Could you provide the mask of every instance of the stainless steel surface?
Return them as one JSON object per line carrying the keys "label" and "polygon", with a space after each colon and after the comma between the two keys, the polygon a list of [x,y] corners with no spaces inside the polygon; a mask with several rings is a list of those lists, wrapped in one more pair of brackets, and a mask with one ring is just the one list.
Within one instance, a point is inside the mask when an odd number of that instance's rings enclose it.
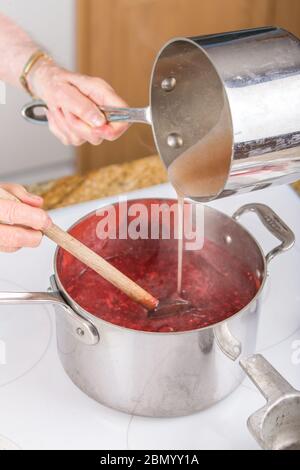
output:
{"label": "stainless steel surface", "polygon": [[175,299],[168,299],[170,300],[165,299],[159,302],[159,303],[155,309],[148,311],[148,318],[167,318],[175,315],[182,314],[188,310],[191,306],[191,303],[189,301],[179,298]]}
{"label": "stainless steel surface", "polygon": [[51,278],[51,284],[54,291],[48,292],[0,292],[0,304],[22,304],[26,303],[41,304],[52,304],[55,306],[59,306],[60,314],[65,316],[65,326],[68,330],[69,334],[73,335],[85,345],[93,345],[98,343],[99,339],[99,335],[97,330],[91,321],[80,316],[80,314],[76,313],[67,305],[57,289],[53,278]]}
{"label": "stainless steel surface", "polygon": [[266,405],[252,415],[248,420],[248,428],[262,448],[269,450],[300,450],[300,392],[294,389],[272,366],[263,356],[258,354],[240,361],[241,366],[250,378],[259,389],[267,401]]}
{"label": "stainless steel surface", "polygon": [[165,91],[171,91],[175,88],[176,84],[176,78],[174,77],[170,77],[162,80],[161,84],[161,88]]}
{"label": "stainless steel surface", "polygon": [[272,209],[267,206],[263,204],[258,203],[252,204],[246,204],[236,211],[233,215],[234,220],[238,220],[243,213],[250,212],[254,212],[260,219],[266,228],[278,239],[282,242],[279,246],[277,246],[270,251],[266,256],[267,263],[280,253],[289,249],[294,245],[295,239],[293,232],[290,229],[276,213]]}
{"label": "stainless steel surface", "polygon": [[107,121],[111,122],[115,122],[122,121],[130,123],[143,123],[151,125],[152,124],[150,107],[142,108],[119,108],[113,107],[103,106],[99,109],[105,114]]}
{"label": "stainless steel surface", "polygon": [[[268,27],[190,38],[176,38],[165,45],[158,55],[153,69],[151,95],[152,118],[156,143],[162,158],[169,170],[170,181],[184,194],[202,200],[255,190],[276,184],[288,183],[300,179],[300,44],[298,39],[286,31],[279,28]],[[173,132],[179,132],[185,145],[179,149],[170,148],[166,143],[166,137]],[[176,78],[176,88],[167,94],[160,85],[165,76]]]}
{"label": "stainless steel surface", "polygon": [[[88,395],[105,405],[130,414],[149,416],[177,416],[190,414],[203,409],[217,402],[233,391],[243,380],[244,374],[236,359],[241,356],[245,357],[254,354],[260,310],[260,299],[267,273],[267,264],[262,250],[251,234],[232,218],[212,208],[205,207],[205,234],[207,238],[224,247],[236,257],[247,261],[250,269],[261,278],[261,286],[257,294],[245,308],[224,322],[203,329],[174,333],[150,333],[123,328],[95,317],[83,309],[69,296],[60,280],[57,263],[57,250],[55,258],[55,276],[51,282],[55,300],[59,295],[66,303],[54,302],[56,314],[58,352],[65,370],[75,384]],[[99,341],[94,344],[83,344],[78,328],[83,328],[76,323],[70,328],[70,317],[64,314],[65,309],[73,311],[75,318],[84,319],[97,331]],[[9,295],[5,294],[3,298],[9,301]],[[83,221],[89,214],[75,225]]]}
{"label": "stainless steel surface", "polygon": [[183,145],[183,140],[181,136],[177,133],[170,133],[167,138],[167,142],[168,146],[174,149],[181,148]]}
{"label": "stainless steel surface", "polygon": [[[143,108],[124,108],[103,106],[99,108],[106,118],[108,122],[119,122],[121,121],[131,123],[139,123],[152,124],[151,117],[151,112],[149,107]],[[23,107],[21,111],[22,116],[29,122],[37,124],[47,124],[48,122],[45,112],[47,109],[47,105],[43,101],[39,100],[34,100]]]}
{"label": "stainless steel surface", "polygon": [[46,303],[52,303],[65,304],[62,298],[58,292],[18,292],[20,293],[14,292],[0,292],[0,304],[20,304],[29,302],[32,303],[37,303],[41,304]]}
{"label": "stainless steel surface", "polygon": [[223,353],[230,359],[234,361],[239,357],[242,351],[242,345],[239,339],[235,338],[230,330],[228,326],[228,322],[224,322],[217,326],[213,329],[214,335],[216,342]]}

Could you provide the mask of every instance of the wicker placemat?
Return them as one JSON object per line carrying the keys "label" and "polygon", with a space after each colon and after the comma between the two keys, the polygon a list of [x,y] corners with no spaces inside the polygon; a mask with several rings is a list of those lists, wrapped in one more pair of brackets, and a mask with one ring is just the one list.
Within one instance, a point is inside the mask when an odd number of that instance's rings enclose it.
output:
{"label": "wicker placemat", "polygon": [[293,187],[299,195],[300,197],[300,180],[298,181],[292,185]]}
{"label": "wicker placemat", "polygon": [[44,197],[44,208],[47,210],[114,195],[166,182],[167,180],[167,173],[159,157],[155,155],[130,162],[119,164],[110,165],[90,172],[84,175],[76,175],[62,178],[55,181],[34,185],[27,186],[29,190]]}

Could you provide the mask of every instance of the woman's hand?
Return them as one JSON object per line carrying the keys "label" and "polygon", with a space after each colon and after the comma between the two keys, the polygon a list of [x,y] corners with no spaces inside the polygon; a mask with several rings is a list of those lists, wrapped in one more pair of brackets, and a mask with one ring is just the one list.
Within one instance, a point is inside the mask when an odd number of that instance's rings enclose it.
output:
{"label": "woman's hand", "polygon": [[17,197],[22,202],[17,202],[8,200],[0,199],[0,251],[5,252],[14,252],[23,247],[36,247],[40,244],[42,237],[42,231],[50,226],[53,223],[47,213],[41,209],[43,202],[42,198],[29,193],[22,186],[15,184],[6,184],[2,183],[0,187],[4,189]]}
{"label": "woman's hand", "polygon": [[104,80],[70,72],[58,66],[50,59],[40,59],[32,69],[28,77],[29,86],[35,95],[46,102],[49,110],[47,114],[50,131],[66,145],[73,145],[78,146],[86,142],[96,145],[100,144],[104,139],[112,141],[120,137],[129,126],[124,123],[107,123],[105,117],[98,107],[103,105],[110,106],[123,107],[127,105]]}

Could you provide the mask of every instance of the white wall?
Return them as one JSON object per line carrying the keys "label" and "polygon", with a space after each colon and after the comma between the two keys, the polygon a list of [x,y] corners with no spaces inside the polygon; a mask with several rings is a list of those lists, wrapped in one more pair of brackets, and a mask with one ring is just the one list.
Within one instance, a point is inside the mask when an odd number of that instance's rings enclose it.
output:
{"label": "white wall", "polygon": [[[72,171],[74,163],[74,150],[70,147],[66,147],[59,143],[50,133],[47,127],[33,125],[23,121],[20,115],[20,110],[23,104],[30,100],[26,93],[6,86],[6,104],[0,104],[0,178],[17,180],[23,182],[51,177]],[[75,58],[75,0],[0,0],[0,11],[10,16],[30,33],[36,41],[45,47],[56,60],[66,67],[74,70]]]}

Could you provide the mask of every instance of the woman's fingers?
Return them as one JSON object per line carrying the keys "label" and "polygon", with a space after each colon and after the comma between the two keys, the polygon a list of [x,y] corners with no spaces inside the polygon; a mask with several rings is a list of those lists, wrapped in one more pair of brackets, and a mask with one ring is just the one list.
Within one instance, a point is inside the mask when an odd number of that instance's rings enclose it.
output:
{"label": "woman's fingers", "polygon": [[93,128],[69,112],[64,113],[59,109],[48,111],[48,116],[49,126],[52,131],[64,144],[68,145],[81,146],[84,142],[88,142],[93,145],[97,145],[101,144],[103,140],[102,133],[102,128]]}
{"label": "woman's fingers", "polygon": [[5,253],[12,253],[16,252],[21,248],[13,247],[9,247],[1,246],[0,244],[0,252]]}
{"label": "woman's fingers", "polygon": [[69,74],[68,77],[69,82],[73,84],[82,93],[88,97],[100,106],[103,105],[121,107],[127,107],[126,102],[120,97],[116,93],[110,85],[101,78],[86,76],[88,75],[73,74]]}
{"label": "woman's fingers", "polygon": [[28,204],[32,205],[30,206],[41,207],[43,204],[43,198],[39,196],[30,193],[22,186],[18,184],[8,183],[1,183],[0,186],[1,187],[15,196],[22,202]]}
{"label": "woman's fingers", "polygon": [[[28,205],[21,202],[17,202],[8,200],[0,200],[0,221],[5,224],[12,225],[23,225],[32,228],[36,230],[44,230],[50,226],[52,222],[50,218],[46,212],[39,208]],[[2,242],[1,235],[0,237],[0,243]],[[10,245],[13,246],[23,246],[21,245]]]}
{"label": "woman's fingers", "polygon": [[103,140],[102,133],[102,128],[92,128],[74,115],[70,113],[66,113],[65,118],[68,125],[71,130],[75,133],[82,143],[87,141],[93,145],[97,145],[101,144]]}
{"label": "woman's fingers", "polygon": [[[106,140],[113,141],[119,138],[129,127],[129,123],[119,122],[110,122],[103,126],[103,135]],[[112,107],[126,107],[128,106],[112,89],[108,88],[105,92],[103,96],[103,101],[102,105]]]}
{"label": "woman's fingers", "polygon": [[21,227],[14,227],[0,224],[0,246],[2,247],[2,251],[9,252],[13,252],[17,250],[21,247],[28,247],[32,248],[37,247],[41,243],[42,237],[42,233],[39,231]]}
{"label": "woman's fingers", "polygon": [[76,116],[84,122],[92,127],[100,127],[104,125],[106,121],[105,116],[101,112],[98,107],[93,101],[83,94],[75,87],[70,84],[65,84],[62,90],[60,90],[61,98],[61,107],[64,113],[70,112]]}
{"label": "woman's fingers", "polygon": [[47,111],[46,114],[48,121],[49,130],[53,133],[55,137],[56,137],[61,141],[63,145],[70,145],[70,142],[68,138],[62,131],[57,123],[53,113],[52,111]]}
{"label": "woman's fingers", "polygon": [[27,192],[25,188],[17,184],[3,183],[0,187],[7,191],[18,198],[20,202],[11,200],[0,199],[0,251],[5,252],[14,252],[23,247],[36,247],[40,244],[42,237],[42,231],[50,226],[53,223],[47,213],[40,208],[43,202],[43,199]]}
{"label": "woman's fingers", "polygon": [[[100,107],[104,106],[127,107],[126,102],[118,96],[112,88],[102,79],[78,74],[69,74],[68,79],[80,92],[88,97],[94,103]],[[127,123],[119,122],[109,123],[105,122],[101,127],[101,135],[103,139],[110,140],[114,140],[121,136],[129,127]]]}
{"label": "woman's fingers", "polygon": [[86,139],[81,137],[77,129],[71,126],[68,122],[64,114],[61,109],[56,109],[51,112],[53,117],[54,122],[56,127],[64,136],[68,145],[80,146],[84,143]]}

